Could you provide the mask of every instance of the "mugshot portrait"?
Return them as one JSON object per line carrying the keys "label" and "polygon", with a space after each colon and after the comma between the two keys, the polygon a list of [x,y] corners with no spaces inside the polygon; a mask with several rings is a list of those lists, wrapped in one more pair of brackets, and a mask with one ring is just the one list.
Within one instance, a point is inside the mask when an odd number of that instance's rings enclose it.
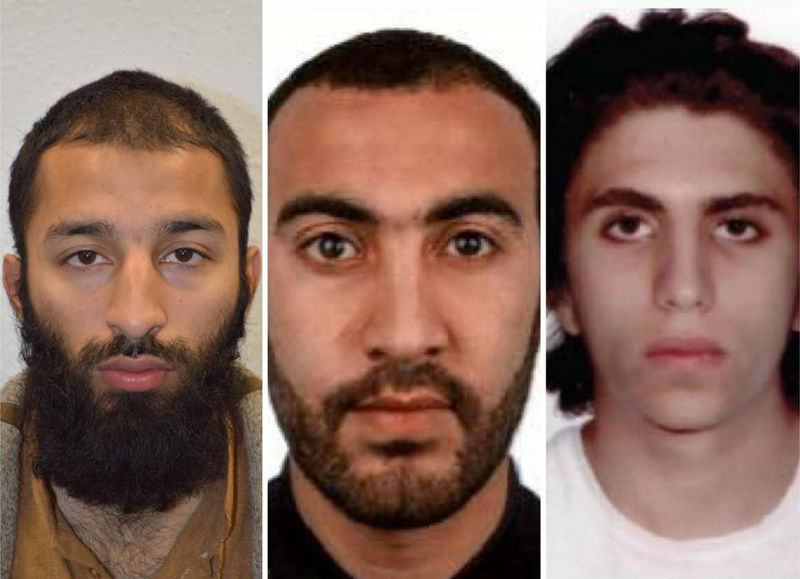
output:
{"label": "mugshot portrait", "polygon": [[250,0],[227,3],[140,2],[19,3],[2,1],[2,187],[12,213],[1,212],[6,298],[2,300],[3,458],[3,577],[130,576],[169,577],[208,569],[244,577],[261,576],[261,449],[260,445],[261,305],[260,274],[261,212],[261,3]]}
{"label": "mugshot portrait", "polygon": [[[509,578],[538,576],[538,517],[535,497],[521,485],[536,486],[541,449],[525,427],[516,433],[511,453],[516,469],[508,470],[507,447],[523,407],[521,395],[529,387],[538,339],[538,109],[526,92],[537,61],[518,58],[520,45],[539,49],[534,15],[404,10],[340,14],[324,10],[325,30],[308,26],[308,13],[284,8],[267,51],[286,56],[277,69],[269,103],[269,391],[281,432],[267,442],[267,461],[276,477],[269,483],[270,574],[289,578],[304,570],[308,577],[379,576],[384,560],[391,570],[461,577],[483,576],[503,561]],[[540,429],[535,408],[542,399],[535,380],[525,418]],[[398,547],[423,557],[411,567],[391,553]],[[483,505],[480,521],[471,518],[477,505]],[[447,553],[430,547],[447,542]],[[487,19],[498,24],[487,33]]]}
{"label": "mugshot portrait", "polygon": [[547,92],[548,303],[551,311],[546,382],[551,393],[548,432],[548,574],[561,577],[710,577],[795,576],[800,568],[800,503],[798,417],[798,43],[784,28],[800,16],[796,8],[767,10],[696,11],[672,10],[591,12],[577,9],[550,13],[548,24],[555,31],[549,50]]}

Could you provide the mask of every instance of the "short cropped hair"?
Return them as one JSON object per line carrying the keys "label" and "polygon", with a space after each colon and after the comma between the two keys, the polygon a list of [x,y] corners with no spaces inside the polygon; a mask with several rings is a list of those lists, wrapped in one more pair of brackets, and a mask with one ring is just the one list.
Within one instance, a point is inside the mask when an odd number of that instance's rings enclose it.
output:
{"label": "short cropped hair", "polygon": [[55,144],[76,142],[119,145],[135,150],[165,150],[196,146],[213,151],[222,161],[238,220],[240,260],[244,265],[252,203],[252,190],[243,149],[233,131],[218,110],[196,92],[143,71],[117,71],[67,94],[51,107],[26,136],[19,152],[11,167],[8,202],[13,237],[17,252],[25,266],[25,231],[36,205],[36,176],[39,163],[44,152]]}
{"label": "short cropped hair", "polygon": [[[689,20],[683,10],[647,11],[633,30],[608,15],[594,20],[559,54],[548,61],[547,80],[547,232],[547,285],[549,305],[555,306],[569,283],[565,260],[565,223],[566,193],[575,170],[588,144],[605,128],[628,111],[666,104],[679,104],[697,112],[725,111],[734,113],[766,135],[798,184],[798,56],[780,47],[759,43],[748,38],[748,25],[732,16],[716,10]],[[547,389],[558,393],[560,410],[577,415],[591,409],[594,391],[592,364],[582,338],[565,335],[563,341],[548,353]],[[791,332],[781,365],[784,391],[788,400],[798,408],[798,333]]]}
{"label": "short cropped hair", "polygon": [[387,29],[356,36],[324,51],[300,66],[275,89],[268,100],[268,118],[270,124],[278,111],[294,92],[303,87],[320,86],[335,88],[358,88],[366,90],[432,88],[445,89],[460,85],[474,85],[491,91],[502,97],[519,111],[533,139],[535,146],[539,147],[540,115],[538,106],[523,87],[518,83],[500,66],[471,48],[442,36],[413,30]]}

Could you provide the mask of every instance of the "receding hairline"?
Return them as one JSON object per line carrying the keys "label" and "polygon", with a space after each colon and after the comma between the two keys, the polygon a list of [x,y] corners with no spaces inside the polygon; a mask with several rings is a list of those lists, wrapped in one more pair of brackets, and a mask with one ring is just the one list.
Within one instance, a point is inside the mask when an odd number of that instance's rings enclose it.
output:
{"label": "receding hairline", "polygon": [[38,207],[42,183],[42,167],[46,160],[51,157],[50,153],[54,150],[66,148],[91,148],[96,149],[107,148],[116,148],[124,151],[157,154],[161,153],[204,152],[209,154],[217,161],[217,169],[226,189],[225,192],[232,208],[236,214],[235,198],[232,184],[225,166],[224,161],[217,151],[210,147],[203,144],[188,143],[173,145],[163,145],[159,147],[136,147],[118,142],[110,141],[95,142],[72,138],[73,139],[60,139],[44,149],[40,156],[31,182],[29,211],[26,220],[26,229]]}
{"label": "receding hairline", "polygon": [[294,108],[299,101],[321,95],[333,98],[341,97],[342,102],[352,97],[376,95],[375,96],[399,97],[419,95],[424,93],[445,95],[457,91],[480,91],[476,94],[491,95],[492,99],[498,104],[502,103],[505,110],[501,114],[510,112],[528,136],[537,157],[536,165],[538,165],[539,140],[532,131],[520,107],[488,84],[466,80],[449,82],[444,84],[424,83],[418,83],[393,87],[367,87],[348,84],[334,84],[322,81],[299,86],[283,101],[270,120],[270,133],[274,134],[275,128],[272,124],[282,118],[281,112],[288,108]]}

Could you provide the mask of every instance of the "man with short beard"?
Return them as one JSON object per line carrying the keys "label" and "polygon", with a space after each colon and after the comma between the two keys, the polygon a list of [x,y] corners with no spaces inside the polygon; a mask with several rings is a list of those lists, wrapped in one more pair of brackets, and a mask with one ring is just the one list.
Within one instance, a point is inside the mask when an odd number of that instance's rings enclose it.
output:
{"label": "man with short beard", "polygon": [[62,97],[29,132],[10,172],[9,211],[17,254],[4,256],[3,283],[19,323],[25,370],[2,389],[3,477],[2,577],[96,577],[260,576],[260,382],[236,363],[247,310],[260,278],[260,250],[246,246],[252,194],[242,147],[222,116],[197,93],[141,71],[118,71]]}
{"label": "man with short beard", "polygon": [[299,67],[269,99],[269,391],[290,454],[283,472],[269,487],[269,574],[274,578],[393,577],[539,577],[539,500],[519,483],[507,451],[527,396],[538,343],[538,109],[524,89],[495,64],[465,46],[439,36],[412,31],[385,30],[355,37],[326,51]]}

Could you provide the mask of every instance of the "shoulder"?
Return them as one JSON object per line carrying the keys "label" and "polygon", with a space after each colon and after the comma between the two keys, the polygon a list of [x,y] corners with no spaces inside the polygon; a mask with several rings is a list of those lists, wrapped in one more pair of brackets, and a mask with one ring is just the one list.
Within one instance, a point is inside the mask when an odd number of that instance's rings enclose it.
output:
{"label": "shoulder", "polygon": [[583,451],[581,439],[581,431],[582,425],[571,425],[555,433],[547,443],[547,466],[548,476],[559,473],[553,473],[553,471],[563,471],[575,465],[583,457]]}
{"label": "shoulder", "polygon": [[22,401],[25,389],[25,373],[21,372],[10,379],[3,385],[0,391],[0,409],[2,413],[0,417],[3,423],[13,425],[17,430],[21,429],[22,407]]}

